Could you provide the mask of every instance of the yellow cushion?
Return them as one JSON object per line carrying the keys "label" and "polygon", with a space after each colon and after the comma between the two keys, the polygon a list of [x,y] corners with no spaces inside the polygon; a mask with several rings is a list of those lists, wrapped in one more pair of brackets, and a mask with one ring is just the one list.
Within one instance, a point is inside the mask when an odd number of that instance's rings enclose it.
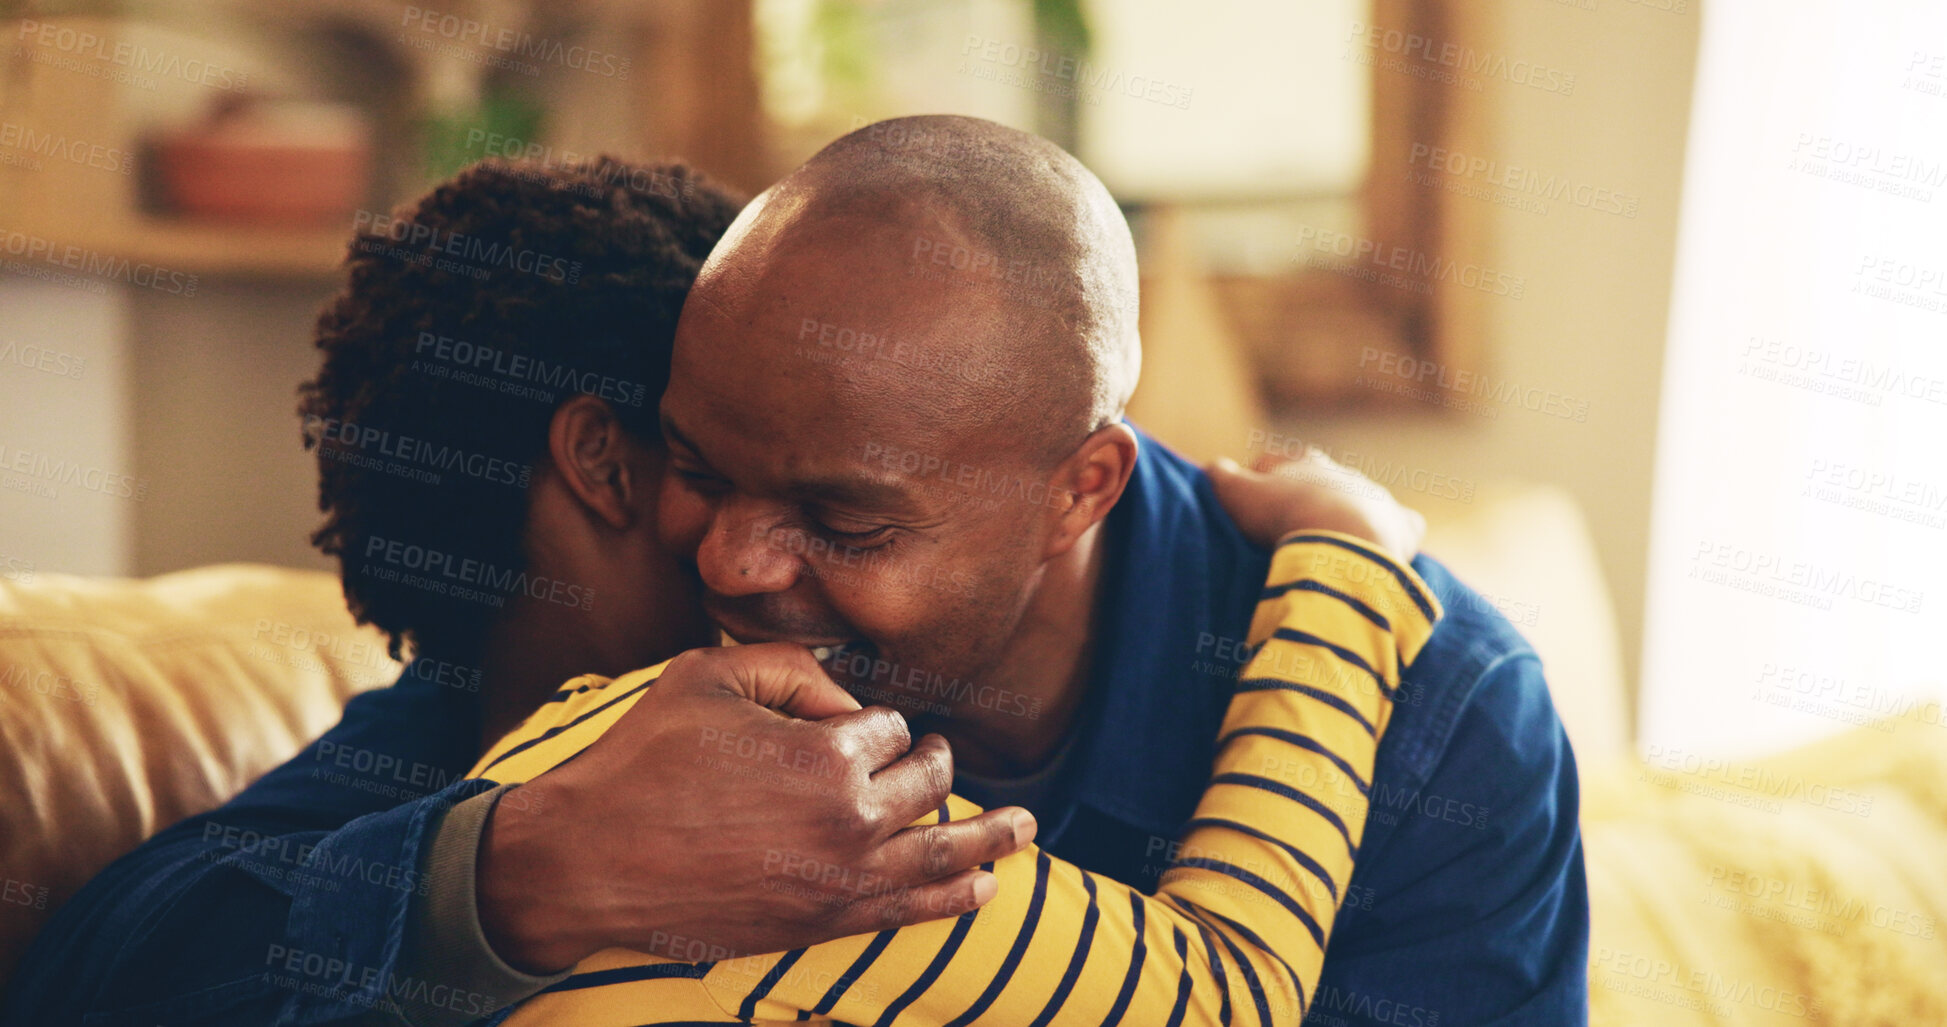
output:
{"label": "yellow cushion", "polygon": [[335,577],[318,572],[231,563],[139,580],[40,575],[30,582],[0,580],[0,981],[4,981],[31,939],[55,909],[104,866],[161,828],[218,805],[332,725],[353,693],[390,682],[399,673],[377,632],[353,625]]}
{"label": "yellow cushion", "polygon": [[1709,760],[1686,753],[1655,752],[1645,761],[1584,767],[1583,825],[1593,923],[1590,960],[1591,1022],[1595,1027],[1792,1024],[1893,1025],[1947,1024],[1947,727],[1935,706],[1770,758]]}

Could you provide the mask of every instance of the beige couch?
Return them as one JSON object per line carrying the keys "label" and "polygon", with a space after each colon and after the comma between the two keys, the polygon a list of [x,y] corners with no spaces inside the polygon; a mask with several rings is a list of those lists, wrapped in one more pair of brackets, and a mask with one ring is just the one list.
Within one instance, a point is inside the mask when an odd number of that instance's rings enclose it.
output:
{"label": "beige couch", "polygon": [[[1583,770],[1585,839],[1594,919],[1591,1015],[1595,1024],[1947,1024],[1947,727],[1917,719],[1854,732],[1802,752],[1712,775],[1647,767],[1630,754],[1617,637],[1594,552],[1574,503],[1553,489],[1483,487],[1471,504],[1433,520],[1427,546],[1506,613],[1535,643]],[[353,627],[330,575],[226,564],[133,582],[44,575],[36,582],[0,581],[0,980],[49,914],[107,862],[173,820],[216,805],[330,725],[349,695],[397,676],[375,633]]]}
{"label": "beige couch", "polygon": [[31,581],[0,579],[0,881],[0,982],[50,914],[98,870],[167,824],[219,804],[334,723],[344,702],[359,689],[387,683],[398,675],[377,634],[353,626],[336,580],[329,575],[252,565],[218,565],[136,581],[41,575]]}

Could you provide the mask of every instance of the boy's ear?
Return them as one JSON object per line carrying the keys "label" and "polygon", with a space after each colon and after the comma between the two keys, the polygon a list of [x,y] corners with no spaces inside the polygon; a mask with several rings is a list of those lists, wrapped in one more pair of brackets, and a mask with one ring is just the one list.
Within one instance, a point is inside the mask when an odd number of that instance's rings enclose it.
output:
{"label": "boy's ear", "polygon": [[566,401],[557,408],[549,425],[548,454],[571,494],[605,523],[619,531],[631,527],[637,515],[638,492],[651,484],[639,479],[634,459],[637,442],[629,436],[607,403],[584,393]]}

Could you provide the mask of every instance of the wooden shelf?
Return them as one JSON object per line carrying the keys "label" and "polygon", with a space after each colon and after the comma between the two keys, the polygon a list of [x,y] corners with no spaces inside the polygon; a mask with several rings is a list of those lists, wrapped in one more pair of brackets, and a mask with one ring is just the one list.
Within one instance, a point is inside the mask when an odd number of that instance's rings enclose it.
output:
{"label": "wooden shelf", "polygon": [[[325,277],[336,273],[352,231],[350,214],[313,226],[272,226],[171,219],[146,213],[138,196],[138,176],[49,157],[0,165],[0,227],[60,247],[79,247],[81,260],[145,262],[175,272],[200,276]],[[2,65],[8,73],[0,83],[0,107],[19,133],[39,138],[81,138],[96,147],[129,155],[140,151],[140,126],[120,86],[107,78],[72,74],[58,61],[28,60],[17,54]],[[61,19],[77,31],[114,39],[115,24],[98,17]]]}
{"label": "wooden shelf", "polygon": [[126,222],[85,226],[36,224],[34,219],[16,219],[13,228],[63,246],[73,245],[106,258],[119,258],[201,276],[235,276],[281,278],[321,278],[336,275],[352,232],[349,217],[343,223],[320,227],[289,227],[230,225],[139,217]]}

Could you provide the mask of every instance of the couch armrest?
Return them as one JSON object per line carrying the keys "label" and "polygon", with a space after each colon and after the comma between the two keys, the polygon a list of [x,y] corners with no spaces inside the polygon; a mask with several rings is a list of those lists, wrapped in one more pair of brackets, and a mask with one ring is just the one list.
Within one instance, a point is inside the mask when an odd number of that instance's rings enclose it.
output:
{"label": "couch armrest", "polygon": [[0,580],[0,902],[0,982],[4,980],[47,917],[108,863],[170,823],[217,806],[329,727],[353,693],[394,681],[399,671],[376,631],[353,624],[334,575],[257,565],[213,565],[142,580],[42,575],[27,583]]}

